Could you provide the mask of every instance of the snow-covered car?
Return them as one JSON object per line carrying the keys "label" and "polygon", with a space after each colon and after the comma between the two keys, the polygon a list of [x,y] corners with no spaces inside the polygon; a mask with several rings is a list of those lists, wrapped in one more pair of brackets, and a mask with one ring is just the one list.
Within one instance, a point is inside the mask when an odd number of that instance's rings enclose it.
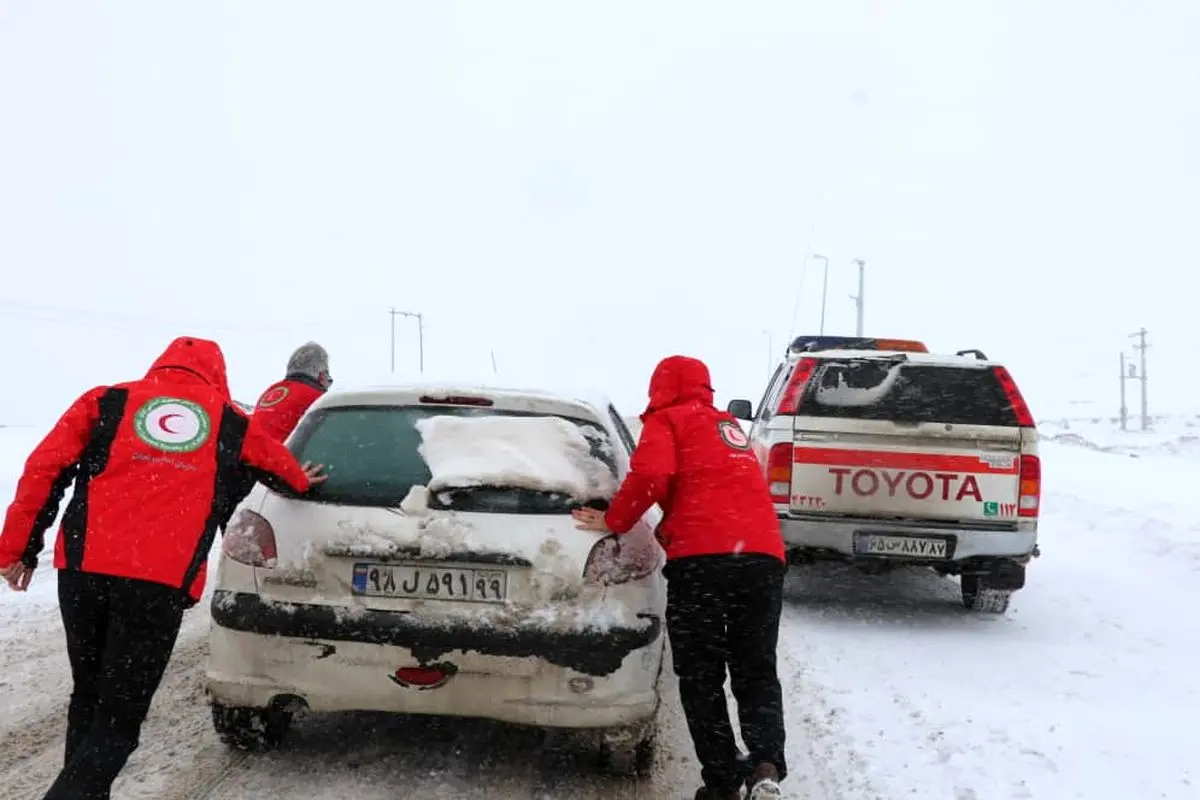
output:
{"label": "snow-covered car", "polygon": [[284,737],[295,713],[361,710],[479,718],[595,734],[600,754],[621,770],[646,771],[652,758],[664,646],[665,582],[661,574],[663,554],[652,536],[661,514],[655,507],[622,538],[577,530],[569,511],[582,504],[603,508],[626,471],[635,441],[609,401],[517,390],[411,386],[328,393],[309,410],[287,443],[300,460],[327,465],[328,480],[303,497],[283,496],[258,485],[236,513],[224,537],[214,588],[207,683],[216,731],[226,743],[249,750],[274,746]]}

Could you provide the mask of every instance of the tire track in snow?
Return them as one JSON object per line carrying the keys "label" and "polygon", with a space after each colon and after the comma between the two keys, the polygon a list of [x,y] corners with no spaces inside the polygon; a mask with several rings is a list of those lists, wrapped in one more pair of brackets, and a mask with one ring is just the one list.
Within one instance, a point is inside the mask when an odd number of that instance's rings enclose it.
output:
{"label": "tire track in snow", "polygon": [[[0,784],[6,785],[6,800],[36,800],[42,796],[62,766],[62,749],[66,723],[66,709],[69,696],[69,677],[67,687],[54,695],[53,703],[47,712],[35,721],[25,721],[5,733],[5,754],[14,756],[0,760]],[[181,636],[141,736],[142,746],[134,755],[125,773],[134,771],[136,763],[154,755],[163,749],[163,743],[174,739],[175,725],[162,712],[163,706],[174,706],[195,676],[207,650],[206,641],[194,625],[188,638]],[[43,635],[48,637],[47,647],[65,648],[60,631],[56,631],[51,644],[48,630]],[[114,796],[124,796],[115,790]]]}

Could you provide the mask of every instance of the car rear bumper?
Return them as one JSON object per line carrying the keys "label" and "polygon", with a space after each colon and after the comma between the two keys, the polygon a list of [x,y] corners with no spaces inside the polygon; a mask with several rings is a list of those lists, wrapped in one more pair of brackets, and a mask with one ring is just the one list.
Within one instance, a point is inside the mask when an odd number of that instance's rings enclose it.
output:
{"label": "car rear bumper", "polygon": [[257,594],[217,590],[212,597],[211,616],[215,625],[235,631],[263,635],[339,642],[396,646],[409,649],[420,662],[434,661],[457,651],[508,658],[538,658],[586,675],[602,676],[619,669],[627,655],[660,639],[663,620],[652,614],[637,614],[637,626],[585,627],[559,627],[550,622],[516,621],[503,627],[495,625],[475,626],[468,619],[432,621],[409,612],[356,609],[328,605],[266,601]]}
{"label": "car rear bumper", "polygon": [[1030,523],[1028,528],[1005,529],[1001,530],[956,528],[952,526],[892,520],[844,519],[822,519],[816,517],[783,516],[781,522],[785,543],[789,549],[824,551],[855,559],[866,558],[889,560],[918,560],[889,556],[865,556],[855,551],[856,535],[864,532],[900,536],[949,538],[953,543],[949,557],[941,561],[959,562],[977,558],[1000,557],[1023,559],[1032,556],[1037,544],[1036,523]]}
{"label": "car rear bumper", "polygon": [[[658,674],[665,646],[657,623],[647,627],[654,635],[638,647],[629,647],[619,632],[589,634],[592,650],[615,653],[617,667],[602,674],[588,674],[568,666],[553,664],[541,656],[506,654],[480,659],[475,650],[470,661],[448,651],[435,659],[421,658],[418,645],[400,644],[414,628],[402,624],[372,628],[376,633],[365,637],[363,628],[353,631],[358,640],[351,640],[347,632],[326,630],[327,626],[304,617],[315,613],[312,606],[293,614],[298,618],[290,627],[269,613],[252,623],[248,618],[231,619],[228,608],[211,629],[206,688],[211,699],[229,706],[263,708],[282,698],[301,700],[308,709],[315,712],[361,710],[482,718],[543,727],[612,729],[644,724],[654,716],[658,705]],[[392,678],[397,668],[444,662],[463,667],[440,688],[423,690],[401,686]],[[531,646],[580,646],[574,639],[530,640]],[[234,629],[230,622],[259,632]],[[426,634],[439,635],[436,629],[424,628]],[[484,642],[475,638],[472,647]]]}

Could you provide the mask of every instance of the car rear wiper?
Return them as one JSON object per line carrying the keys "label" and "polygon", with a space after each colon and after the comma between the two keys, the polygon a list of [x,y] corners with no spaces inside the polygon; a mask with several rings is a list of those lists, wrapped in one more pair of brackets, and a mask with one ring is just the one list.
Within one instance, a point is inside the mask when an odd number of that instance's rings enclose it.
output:
{"label": "car rear wiper", "polygon": [[562,492],[524,487],[490,486],[449,487],[430,492],[429,507],[441,510],[485,511],[490,510],[513,513],[566,513],[580,504],[576,499]]}

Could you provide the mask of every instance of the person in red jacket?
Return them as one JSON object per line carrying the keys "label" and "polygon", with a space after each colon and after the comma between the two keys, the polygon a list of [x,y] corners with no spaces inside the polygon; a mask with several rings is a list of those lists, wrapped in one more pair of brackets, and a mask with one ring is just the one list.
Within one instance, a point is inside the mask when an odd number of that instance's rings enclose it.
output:
{"label": "person in red jacket", "polygon": [[[329,389],[332,384],[327,351],[316,342],[308,342],[295,350],[289,359],[285,379],[273,384],[262,393],[250,417],[251,424],[271,438],[282,443],[289,437],[309,407]],[[236,509],[249,495],[257,482],[253,475],[242,469],[234,479],[227,502],[220,515],[219,527],[223,532]]]}
{"label": "person in red jacket", "polygon": [[205,585],[207,558],[216,533],[217,516],[236,470],[243,466],[280,491],[302,493],[323,478],[320,467],[302,466],[285,447],[250,426],[247,417],[235,409],[228,390],[223,353],[215,342],[184,336],[173,341],[141,380],[94,388],[75,401],[28,458],[0,534],[0,574],[14,590],[25,591],[38,564],[45,531],[54,522],[65,489],[74,486],[55,544],[59,602],[73,679],[63,767],[44,800],[108,798],[111,785],[138,744],[141,727],[171,655],[185,610],[200,599]]}
{"label": "person in red jacket", "polygon": [[[701,360],[673,355],[659,362],[649,384],[649,406],[641,417],[643,428],[626,477],[604,512],[586,507],[572,512],[582,529],[626,533],[654,503],[664,512],[657,536],[667,555],[668,600],[666,618],[681,702],[701,767],[704,786],[695,794],[696,800],[738,799],[744,782],[754,800],[780,797],[779,782],[786,776],[785,737],[781,688],[776,669],[776,653],[786,564],[781,529],[761,465],[751,451],[748,439],[733,416],[714,408],[709,370]],[[750,753],[751,776],[739,758],[723,690],[727,669],[738,709],[741,731]]]}
{"label": "person in red jacket", "polygon": [[314,342],[308,342],[296,350],[289,359],[285,378],[267,388],[260,397],[254,410],[252,419],[266,434],[281,442],[288,438],[308,408],[328,390],[332,384],[327,351],[322,346]]}

